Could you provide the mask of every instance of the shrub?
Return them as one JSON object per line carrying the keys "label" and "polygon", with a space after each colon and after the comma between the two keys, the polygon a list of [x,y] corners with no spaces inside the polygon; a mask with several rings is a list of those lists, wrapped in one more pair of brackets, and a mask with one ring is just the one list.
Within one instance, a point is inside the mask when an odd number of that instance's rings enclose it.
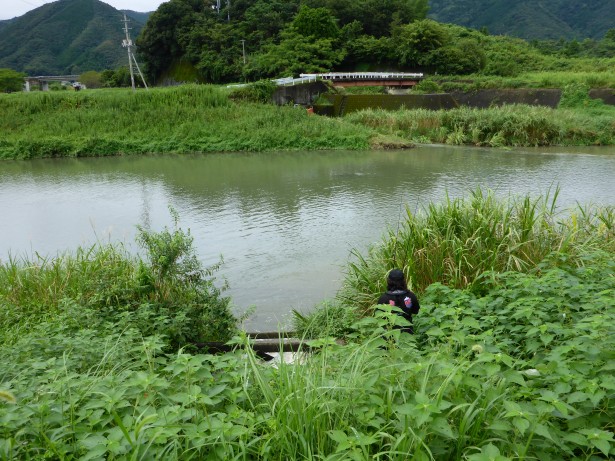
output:
{"label": "shrub", "polygon": [[244,101],[262,103],[268,103],[272,102],[272,96],[277,87],[275,83],[269,80],[261,80],[254,83],[233,89],[229,96],[230,99],[238,101]]}
{"label": "shrub", "polygon": [[[11,342],[32,322],[61,315],[68,306],[75,304],[92,313],[100,321],[115,323],[120,322],[131,328],[135,328],[144,336],[156,334],[165,336],[169,346],[175,349],[179,347],[205,341],[228,341],[236,330],[236,320],[230,311],[230,299],[221,295],[226,285],[216,286],[214,275],[220,264],[204,268],[196,256],[191,235],[178,228],[175,214],[175,229],[156,232],[139,227],[138,241],[145,254],[143,258],[130,256],[122,246],[96,245],[88,249],[79,248],[75,253],[49,260],[39,256],[32,261],[17,261],[12,259],[0,266],[0,305],[6,306],[0,313],[0,326],[3,330],[3,340]],[[80,320],[83,327],[90,326],[93,321],[85,317]]]}
{"label": "shrub", "polygon": [[421,81],[413,88],[413,92],[424,93],[428,94],[432,93],[441,93],[442,89],[440,85],[434,80],[425,79]]}
{"label": "shrub", "polygon": [[556,214],[557,190],[553,196],[534,199],[529,196],[513,198],[508,201],[497,200],[491,191],[476,189],[468,199],[447,199],[441,204],[430,203],[423,211],[415,214],[408,208],[406,218],[398,230],[390,229],[379,244],[371,247],[365,256],[355,251],[338,298],[341,303],[367,309],[375,302],[385,287],[385,274],[393,267],[403,268],[412,287],[419,293],[435,282],[454,287],[473,287],[479,291],[482,283],[479,275],[488,270],[528,272],[538,265],[553,252],[564,252],[581,264],[580,255],[583,249],[598,247],[615,253],[614,238],[615,225],[613,208],[593,208],[570,210],[568,219]]}

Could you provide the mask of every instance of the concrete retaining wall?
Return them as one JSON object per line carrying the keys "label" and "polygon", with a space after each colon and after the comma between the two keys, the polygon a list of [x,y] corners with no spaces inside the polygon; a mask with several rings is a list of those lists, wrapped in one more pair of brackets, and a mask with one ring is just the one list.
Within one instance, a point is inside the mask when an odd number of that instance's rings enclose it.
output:
{"label": "concrete retaining wall", "polygon": [[460,106],[466,106],[478,108],[487,108],[493,106],[499,106],[513,104],[522,104],[544,106],[553,108],[557,107],[560,101],[562,92],[560,89],[486,89],[473,92],[454,92],[450,93]]}
{"label": "concrete retaining wall", "polygon": [[511,104],[539,105],[553,108],[557,107],[561,98],[561,90],[557,89],[495,89],[493,90],[481,90],[473,92],[456,92],[440,94],[377,95],[326,95],[325,97],[331,102],[332,106],[319,106],[315,107],[316,112],[323,115],[342,115],[364,109],[371,108],[378,108],[386,110],[398,110],[403,107],[409,109],[422,108],[434,110],[445,109],[450,109],[462,106],[481,108]]}
{"label": "concrete retaining wall", "polygon": [[615,105],[615,89],[603,88],[598,88],[596,89],[591,89],[589,92],[589,97],[595,99],[600,99],[606,104],[611,105]]}
{"label": "concrete retaining wall", "polygon": [[273,102],[278,105],[296,104],[307,105],[313,105],[320,94],[329,91],[329,87],[324,82],[316,82],[312,83],[292,86],[281,86],[277,88],[273,95]]}

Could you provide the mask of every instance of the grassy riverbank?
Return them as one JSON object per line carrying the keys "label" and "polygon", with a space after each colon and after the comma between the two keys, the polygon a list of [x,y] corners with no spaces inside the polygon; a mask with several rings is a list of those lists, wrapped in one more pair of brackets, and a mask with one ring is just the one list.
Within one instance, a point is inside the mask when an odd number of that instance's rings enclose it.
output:
{"label": "grassy riverbank", "polygon": [[[381,278],[394,257],[424,253],[426,261],[452,260],[437,284],[425,279],[413,336],[389,328],[397,316],[355,317],[348,328],[345,345],[323,336],[311,343],[318,351],[306,356],[302,365],[267,366],[247,350],[220,355],[190,354],[173,348],[171,321],[178,313],[165,311],[164,302],[199,300],[203,279],[195,276],[188,235],[180,230],[141,234],[141,240],[152,256],[141,263],[113,257],[114,251],[101,249],[52,264],[5,262],[0,271],[0,304],[2,308],[0,363],[0,459],[226,460],[231,459],[428,460],[607,459],[615,453],[613,434],[614,408],[615,290],[612,210],[586,210],[567,219],[553,215],[549,208],[528,199],[511,204],[496,202],[487,194],[476,194],[467,201],[428,208],[425,218],[408,217],[401,231],[389,234],[358,270],[349,267],[349,277]],[[374,283],[352,287],[356,299],[372,299],[379,287]],[[458,265],[463,277],[451,267],[459,249],[469,248],[460,258],[472,266]],[[419,249],[414,245],[431,236],[439,244]],[[405,267],[411,275],[427,269],[412,266],[408,257]],[[248,339],[238,334],[232,342],[244,344]],[[161,328],[147,330],[148,318]],[[159,257],[184,254],[187,260]]]}
{"label": "grassy riverbank", "polygon": [[228,99],[228,91],[216,87],[203,85],[155,89],[133,93],[129,90],[107,90],[0,95],[0,130],[3,134],[0,144],[0,158],[27,158],[77,156],[95,156],[125,154],[283,150],[290,149],[369,149],[370,130],[338,120],[319,117],[308,117],[305,110],[263,104],[234,103]]}
{"label": "grassy riverbank", "polygon": [[189,85],[175,88],[155,88],[150,91],[102,90],[0,95],[0,159],[24,159],[50,157],[93,156],[163,153],[336,149],[360,149],[409,146],[413,142],[427,142],[494,146],[569,145],[615,145],[615,108],[587,98],[587,87],[568,91],[573,97],[563,101],[563,108],[553,110],[539,107],[513,106],[483,110],[462,108],[449,111],[404,110],[395,112],[370,110],[339,118],[308,116],[304,109],[229,100],[227,88]]}
{"label": "grassy riverbank", "polygon": [[366,126],[375,130],[384,136],[393,136],[412,139],[418,142],[442,143],[456,145],[468,144],[478,146],[500,147],[509,146],[590,145],[615,145],[615,106],[609,106],[600,101],[588,97],[589,87],[583,85],[575,86],[571,84],[564,88],[558,109],[518,104],[482,109],[462,107],[456,109],[436,111],[421,109],[392,111],[376,110],[366,110],[349,114],[346,118],[349,122]]}

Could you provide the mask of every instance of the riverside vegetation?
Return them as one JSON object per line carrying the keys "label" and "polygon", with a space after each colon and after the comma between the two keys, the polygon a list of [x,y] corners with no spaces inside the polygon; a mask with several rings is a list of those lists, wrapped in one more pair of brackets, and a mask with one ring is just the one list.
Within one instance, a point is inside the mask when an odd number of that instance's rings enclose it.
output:
{"label": "riverside vegetation", "polygon": [[[315,337],[301,364],[263,365],[249,348],[219,355],[197,353],[191,344],[213,334],[234,335],[231,344],[246,345],[250,340],[233,329],[226,300],[213,281],[214,268],[207,272],[192,258],[190,234],[177,228],[156,233],[141,228],[139,240],[146,256],[131,260],[118,248],[103,246],[52,261],[7,261],[0,266],[1,341],[0,352],[0,458],[72,460],[236,459],[419,460],[608,459],[614,454],[615,342],[615,210],[587,206],[559,215],[553,199],[523,197],[504,202],[496,200],[491,193],[477,190],[467,198],[430,205],[421,213],[411,213],[376,246],[349,266],[338,300],[298,319],[305,337]],[[401,266],[421,295],[422,310],[415,322],[415,335],[403,335],[392,327],[400,318],[387,312],[367,315],[382,288],[383,275],[391,266]],[[223,314],[220,328],[208,331],[183,328],[196,319],[206,319],[211,309]],[[330,328],[341,323],[344,331]],[[345,345],[333,340],[344,336]]]}
{"label": "riverside vegetation", "polygon": [[[402,110],[393,112],[366,110],[341,118],[309,117],[304,110],[289,106],[279,107],[261,102],[264,90],[271,91],[266,85],[255,86],[256,91],[235,90],[207,85],[191,85],[134,92],[119,89],[76,92],[55,92],[0,95],[0,159],[27,159],[47,157],[122,155],[156,153],[337,149],[364,149],[381,146],[405,146],[412,142],[430,142],[495,146],[578,145],[615,145],[615,108],[588,97],[588,75],[575,83],[573,77],[565,73],[559,81],[566,82],[560,107],[556,109],[518,105],[480,109],[460,108],[448,111]],[[478,84],[489,88],[489,80],[477,80]],[[602,74],[596,74],[594,79],[603,79]]]}

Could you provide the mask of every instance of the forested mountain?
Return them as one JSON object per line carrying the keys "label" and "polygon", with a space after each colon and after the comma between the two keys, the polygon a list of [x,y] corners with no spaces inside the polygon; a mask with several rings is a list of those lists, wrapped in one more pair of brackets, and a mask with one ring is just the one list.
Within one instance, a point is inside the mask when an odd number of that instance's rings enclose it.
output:
{"label": "forested mountain", "polygon": [[[1,36],[0,41],[0,68],[9,68],[32,75],[51,74],[77,74],[91,70],[113,69],[126,64],[126,52],[121,46],[124,36],[122,19],[123,13],[98,0],[61,0],[41,6],[20,17],[0,23]],[[136,18],[130,18],[131,36],[135,38],[144,24]]]}
{"label": "forested mountain", "polygon": [[457,25],[438,22],[428,18],[428,0],[238,0],[223,3],[220,12],[200,0],[168,0],[152,13],[137,40],[139,54],[150,81],[157,83],[191,81],[214,83],[247,81],[317,72],[340,71],[416,71],[434,74],[460,75],[478,73],[488,75],[513,76],[525,71],[561,71],[589,65],[571,59],[592,58],[612,58],[615,54],[615,29],[600,40],[528,42],[518,38],[493,34]]}
{"label": "forested mountain", "polygon": [[[217,2],[221,10],[216,9],[217,0],[167,0],[153,13],[124,12],[131,17],[131,36],[136,40],[138,57],[150,80],[155,83],[190,81],[218,83],[253,80],[312,72],[350,70],[408,70],[442,74],[480,74],[510,76],[526,70],[550,71],[571,68],[571,63],[563,64],[561,59],[590,57],[609,58],[615,56],[615,29],[611,29],[615,15],[615,0],[548,0],[285,0],[237,0]],[[117,69],[126,66],[126,54],[121,45],[123,38],[123,13],[98,0],[58,0],[35,9],[20,17],[0,22],[0,66],[30,74],[79,74],[91,70]],[[500,34],[545,39],[531,44]]]}
{"label": "forested mountain", "polygon": [[0,20],[0,32],[6,27],[14,20],[10,19],[8,20]]}
{"label": "forested mountain", "polygon": [[121,10],[119,11],[123,14],[128,15],[126,16],[141,24],[145,24],[147,21],[152,12],[138,12],[130,10]]}
{"label": "forested mountain", "polygon": [[529,39],[567,39],[602,38],[607,31],[615,26],[615,0],[546,0],[430,0],[430,17],[438,21],[457,24],[478,29],[486,27],[491,34],[504,34]]}

